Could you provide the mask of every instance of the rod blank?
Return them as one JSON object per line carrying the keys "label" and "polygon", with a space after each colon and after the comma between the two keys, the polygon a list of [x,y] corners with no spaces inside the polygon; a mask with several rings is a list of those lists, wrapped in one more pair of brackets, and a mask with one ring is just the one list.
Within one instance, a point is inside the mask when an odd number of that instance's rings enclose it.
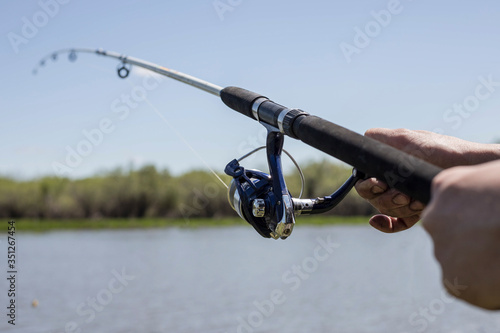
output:
{"label": "rod blank", "polygon": [[[57,54],[68,53],[69,55],[69,59],[72,61],[76,60],[76,53],[91,53],[113,58],[120,60],[121,62],[141,67],[184,83],[202,90],[214,95],[220,96],[220,92],[223,88],[219,86],[184,73],[174,70],[149,62],[137,58],[131,57],[111,51],[107,51],[100,49],[97,50],[84,48],[73,48],[71,49],[63,49],[52,53],[41,59],[40,64],[45,64],[46,60],[51,57],[53,60],[57,59]],[[36,73],[36,69],[32,72]]]}

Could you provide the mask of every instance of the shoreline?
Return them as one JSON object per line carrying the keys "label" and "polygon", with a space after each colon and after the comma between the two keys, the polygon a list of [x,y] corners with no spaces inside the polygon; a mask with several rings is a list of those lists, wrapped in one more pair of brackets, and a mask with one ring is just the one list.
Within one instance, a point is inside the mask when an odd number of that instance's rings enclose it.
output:
{"label": "shoreline", "polygon": [[[176,227],[185,228],[220,227],[248,225],[245,221],[238,217],[226,217],[222,218],[202,218],[182,219],[160,218],[114,218],[92,219],[32,219],[24,218],[7,220],[10,221],[15,220],[17,231],[29,231],[40,232],[56,230],[95,230],[104,229],[111,230],[115,229],[162,228]],[[297,224],[304,225],[343,225],[368,224],[369,216],[308,216],[300,217],[297,218]],[[0,233],[6,233],[8,229],[4,229]]]}

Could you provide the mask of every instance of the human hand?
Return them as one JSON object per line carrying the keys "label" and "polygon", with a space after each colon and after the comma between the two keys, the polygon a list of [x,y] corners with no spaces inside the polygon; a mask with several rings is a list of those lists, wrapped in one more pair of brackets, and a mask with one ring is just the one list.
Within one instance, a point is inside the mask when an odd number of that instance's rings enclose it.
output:
{"label": "human hand", "polygon": [[[450,293],[474,305],[489,309],[500,309],[500,172],[500,160],[475,166],[457,167],[445,170],[438,174],[433,181],[431,201],[422,214],[422,222],[423,226],[433,239],[435,256],[442,268],[442,278],[446,287]],[[456,280],[461,288],[452,288]]]}
{"label": "human hand", "polygon": [[[416,131],[404,129],[391,130],[378,128],[369,130],[364,135],[392,146],[440,167],[447,168],[459,165],[468,165],[486,162],[500,157],[500,145],[489,145],[470,142],[456,138],[425,131]],[[401,231],[409,228],[419,221],[422,210],[425,206],[420,202],[416,201],[395,189],[391,189],[383,182],[374,178],[357,182],[355,187],[359,195],[368,201],[384,215],[373,215],[369,223],[378,230],[389,233]]]}

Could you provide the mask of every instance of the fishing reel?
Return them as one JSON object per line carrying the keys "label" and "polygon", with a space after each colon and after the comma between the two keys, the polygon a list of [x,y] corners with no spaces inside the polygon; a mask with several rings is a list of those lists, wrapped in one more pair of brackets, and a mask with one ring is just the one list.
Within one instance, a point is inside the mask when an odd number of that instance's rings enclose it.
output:
{"label": "fishing reel", "polygon": [[[364,178],[364,174],[354,169],[352,174],[346,182],[336,191],[332,195],[310,199],[293,198],[286,185],[282,170],[281,155],[283,150],[284,134],[270,125],[264,125],[268,130],[266,145],[267,158],[270,174],[251,169],[245,169],[239,162],[254,152],[248,154],[239,159],[235,159],[228,163],[225,169],[225,173],[233,178],[229,188],[228,197],[230,204],[240,217],[247,221],[264,238],[285,239],[291,235],[295,222],[295,217],[299,215],[319,214],[330,210],[342,201],[357,181]],[[301,176],[302,184],[304,186],[304,179],[300,168],[298,168]],[[295,160],[287,153],[297,167]]]}

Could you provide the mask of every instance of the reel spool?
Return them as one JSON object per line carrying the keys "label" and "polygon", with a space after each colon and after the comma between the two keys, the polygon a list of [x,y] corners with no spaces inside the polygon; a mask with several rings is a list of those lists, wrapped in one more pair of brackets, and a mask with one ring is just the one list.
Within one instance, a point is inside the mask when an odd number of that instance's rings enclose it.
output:
{"label": "reel spool", "polygon": [[271,184],[271,177],[266,173],[255,170],[246,170],[242,167],[234,160],[229,167],[235,169],[235,177],[231,182],[228,192],[228,197],[230,205],[238,214],[242,218],[252,225],[259,234],[266,238],[275,236],[273,233],[276,228],[276,226],[266,213],[272,205],[273,197]]}

